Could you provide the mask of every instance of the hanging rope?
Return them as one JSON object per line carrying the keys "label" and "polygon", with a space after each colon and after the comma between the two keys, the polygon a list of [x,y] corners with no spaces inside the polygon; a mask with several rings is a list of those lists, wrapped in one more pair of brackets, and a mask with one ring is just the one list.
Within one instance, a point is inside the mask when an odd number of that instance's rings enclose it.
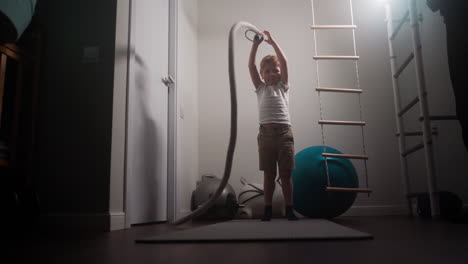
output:
{"label": "hanging rope", "polygon": [[[361,89],[360,84],[360,78],[359,71],[358,62],[356,59],[355,63],[356,79],[355,88],[357,89]],[[363,155],[366,155],[366,149],[364,132],[364,128],[362,125],[361,127],[362,143],[362,147]],[[353,42],[354,52],[354,56],[357,56],[357,47],[356,42],[355,29],[352,29]],[[360,117],[360,121],[363,121],[363,115],[361,99],[361,94],[358,94],[359,111]],[[365,176],[366,184],[366,188],[369,188],[367,162],[365,159],[364,161]],[[350,0],[350,6],[351,24],[355,26],[354,19],[353,4],[352,0]],[[369,193],[368,196],[370,195]]]}
{"label": "hanging rope", "polygon": [[[355,62],[355,70],[356,76],[355,89],[360,90],[360,86],[359,69],[357,59]],[[328,187],[332,186],[331,185],[327,157],[324,157]],[[364,131],[364,127],[361,125],[362,147],[363,155],[366,155],[366,151]],[[313,27],[313,31],[315,52],[315,56],[318,56],[318,49],[317,40],[316,29],[317,28]],[[358,95],[359,111],[360,121],[363,121],[363,114],[362,107],[361,96],[359,93]],[[354,52],[354,56],[357,56],[356,38],[355,33],[355,28],[352,28],[353,44]],[[324,125],[321,123],[322,142],[323,146],[323,152],[326,152],[326,145],[325,140]],[[322,92],[318,91],[320,111],[320,119],[323,120],[323,109],[322,102],[321,93]],[[364,160],[364,165],[366,185],[367,189],[369,187],[368,176],[367,162],[368,161]],[[319,64],[318,60],[315,60],[316,66],[317,84],[317,88],[320,87],[319,68]],[[311,0],[312,14],[312,21],[314,26],[316,25],[315,16],[315,11],[314,0]],[[351,25],[354,25],[354,21],[353,6],[352,0],[350,0]]]}
{"label": "hanging rope", "polygon": [[[328,166],[327,157],[324,157],[326,174],[327,178],[327,186],[330,187],[331,185],[329,171]],[[323,124],[320,124],[321,128],[322,143],[323,147],[323,151],[321,152],[325,153],[326,151],[326,147],[324,129]],[[321,93],[322,92],[318,91],[319,100],[320,112],[320,120],[324,120],[323,115],[322,102]],[[318,49],[316,33],[316,29],[314,27],[313,32],[314,38],[315,56],[318,56]],[[319,64],[318,60],[315,60],[316,66],[317,86],[315,87],[320,87],[319,68]],[[311,0],[312,14],[312,21],[313,25],[316,25],[315,22],[314,0]]]}

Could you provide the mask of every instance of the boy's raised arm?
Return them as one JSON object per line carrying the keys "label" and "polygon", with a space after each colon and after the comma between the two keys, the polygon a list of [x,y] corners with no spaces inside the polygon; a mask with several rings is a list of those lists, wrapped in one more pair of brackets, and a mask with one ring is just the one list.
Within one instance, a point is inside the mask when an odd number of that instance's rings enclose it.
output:
{"label": "boy's raised arm", "polygon": [[265,35],[269,38],[265,40],[265,41],[271,45],[274,49],[277,56],[280,64],[281,74],[281,80],[283,84],[288,85],[288,68],[286,56],[285,57],[284,53],[280,47],[277,43],[272,37],[269,31],[264,31]]}
{"label": "boy's raised arm", "polygon": [[256,55],[258,48],[259,44],[260,46],[261,41],[254,41],[252,46],[249,58],[249,60],[248,64],[250,76],[254,86],[257,89],[260,85],[262,82],[255,63]]}

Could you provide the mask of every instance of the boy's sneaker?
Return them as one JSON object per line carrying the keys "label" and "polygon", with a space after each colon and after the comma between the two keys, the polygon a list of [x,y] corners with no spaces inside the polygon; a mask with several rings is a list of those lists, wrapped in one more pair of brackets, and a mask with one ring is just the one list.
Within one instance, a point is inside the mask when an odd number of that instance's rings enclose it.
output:
{"label": "boy's sneaker", "polygon": [[272,206],[270,205],[266,205],[264,210],[264,214],[262,218],[261,217],[261,221],[270,221],[272,217]]}
{"label": "boy's sneaker", "polygon": [[293,210],[293,206],[286,206],[286,216],[289,221],[293,221],[298,220],[297,216],[295,215]]}

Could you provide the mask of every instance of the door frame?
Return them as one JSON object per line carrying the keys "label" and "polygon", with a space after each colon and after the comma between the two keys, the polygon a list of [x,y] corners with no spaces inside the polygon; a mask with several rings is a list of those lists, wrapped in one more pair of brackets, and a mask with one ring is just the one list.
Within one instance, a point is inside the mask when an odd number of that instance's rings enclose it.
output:
{"label": "door frame", "polygon": [[[110,174],[109,207],[108,217],[109,221],[108,229],[112,231],[126,228],[130,226],[126,221],[126,183],[127,177],[126,173],[127,169],[127,140],[128,117],[129,67],[132,49],[131,44],[132,0],[117,0],[116,16],[117,22],[120,19],[125,22],[116,23],[115,63],[114,68],[113,123],[112,132],[111,155]],[[176,191],[177,169],[177,119],[178,100],[177,87],[177,38],[178,0],[169,0],[169,57],[168,74],[172,76],[176,82],[169,87],[168,102],[168,136],[167,199],[167,215],[168,221],[173,222],[177,215],[177,195]],[[119,63],[122,56],[126,57],[126,63]]]}
{"label": "door frame", "polygon": [[178,117],[177,112],[178,107],[177,70],[177,53],[178,41],[177,34],[178,32],[177,28],[179,0],[169,0],[169,57],[168,74],[174,79],[174,83],[170,85],[169,89],[168,102],[168,158],[167,171],[168,175],[167,182],[167,213],[168,221],[172,223],[177,217],[177,177],[178,173],[177,154],[177,121]]}
{"label": "door frame", "polygon": [[[177,154],[176,142],[177,136],[177,116],[176,71],[176,42],[177,38],[176,15],[177,0],[166,0],[168,5],[168,56],[167,75],[171,76],[175,83],[167,85],[168,92],[167,127],[167,165],[166,204],[166,221],[171,221],[176,214],[175,206],[176,204],[176,175],[177,166],[175,158]],[[129,95],[130,83],[130,77],[131,71],[130,66],[132,63],[132,52],[134,49],[132,30],[135,30],[136,21],[134,8],[138,0],[130,0],[129,21],[128,47],[131,49],[128,57],[127,82],[127,95]],[[129,222],[130,216],[126,207],[125,214],[125,227],[130,228],[132,223]],[[127,97],[127,103],[126,112],[127,110],[126,142],[128,144],[128,120],[129,102]],[[124,189],[124,197],[128,196],[128,188]],[[127,165],[128,151],[126,151],[125,160]],[[128,182],[128,175],[125,175],[125,182]],[[127,197],[124,202],[127,207]],[[126,150],[128,150],[128,145],[126,144]],[[124,173],[127,173],[127,168]],[[126,188],[129,185],[125,184]]]}

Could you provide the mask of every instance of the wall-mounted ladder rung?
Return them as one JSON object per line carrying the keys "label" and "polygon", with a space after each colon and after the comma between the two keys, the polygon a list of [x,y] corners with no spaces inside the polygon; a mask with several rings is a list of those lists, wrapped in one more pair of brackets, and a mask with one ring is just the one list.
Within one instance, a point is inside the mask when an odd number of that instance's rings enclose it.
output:
{"label": "wall-mounted ladder rung", "polygon": [[[413,131],[409,132],[404,132],[404,136],[423,136],[423,132],[421,131]],[[438,135],[438,131],[436,127],[433,127],[432,130],[431,134],[434,135]],[[398,131],[395,135],[398,137],[400,136],[400,134]]]}
{"label": "wall-mounted ladder rung", "polygon": [[[433,115],[428,117],[430,118],[428,119],[436,121],[449,120],[458,120],[457,116],[455,115]],[[419,121],[423,121],[424,119],[424,118],[422,115],[420,118],[419,116]]]}
{"label": "wall-mounted ladder rung", "polygon": [[371,189],[365,188],[353,188],[335,187],[326,187],[326,191],[341,192],[352,192],[367,193],[371,193],[372,191]]}
{"label": "wall-mounted ladder rung", "polygon": [[355,29],[358,27],[355,25],[310,25],[311,29]]}
{"label": "wall-mounted ladder rung", "polygon": [[430,119],[433,120],[458,120],[458,117],[455,115],[439,115],[437,116],[430,116]]}
{"label": "wall-mounted ladder rung", "polygon": [[[423,134],[423,132],[420,132],[417,131],[413,132],[406,132],[405,131],[404,136],[422,136]],[[400,133],[396,133],[396,136],[399,137],[400,135]]]}
{"label": "wall-mounted ladder rung", "polygon": [[313,59],[318,60],[359,60],[359,56],[336,56],[328,55],[326,56],[313,56]]}
{"label": "wall-mounted ladder rung", "polygon": [[334,125],[349,125],[362,126],[366,125],[366,122],[362,121],[347,121],[329,120],[319,120],[318,122],[319,124]]}
{"label": "wall-mounted ladder rung", "polygon": [[363,159],[367,160],[368,158],[368,156],[367,155],[363,155],[345,154],[327,153],[322,153],[322,156],[325,157],[345,158],[352,159]]}
{"label": "wall-mounted ladder rung", "polygon": [[405,13],[403,18],[401,20],[399,24],[395,30],[392,34],[390,38],[390,40],[394,40],[394,39],[404,24],[408,21],[409,21],[409,11],[405,11],[407,12]]}
{"label": "wall-mounted ladder rung", "polygon": [[420,143],[416,145],[410,148],[409,148],[400,154],[404,157],[406,157],[406,156],[419,150],[424,148],[424,144],[422,143]]}
{"label": "wall-mounted ladder rung", "polygon": [[419,98],[417,97],[415,97],[415,98],[398,112],[398,116],[401,117],[415,105],[419,102]]}
{"label": "wall-mounted ladder rung", "polygon": [[316,91],[321,92],[334,92],[351,93],[362,93],[363,91],[362,89],[358,89],[342,88],[331,88],[320,87],[316,88]]}
{"label": "wall-mounted ladder rung", "polygon": [[404,70],[408,65],[414,58],[414,53],[412,52],[405,60],[403,63],[393,76],[395,77],[393,78],[398,78]]}

